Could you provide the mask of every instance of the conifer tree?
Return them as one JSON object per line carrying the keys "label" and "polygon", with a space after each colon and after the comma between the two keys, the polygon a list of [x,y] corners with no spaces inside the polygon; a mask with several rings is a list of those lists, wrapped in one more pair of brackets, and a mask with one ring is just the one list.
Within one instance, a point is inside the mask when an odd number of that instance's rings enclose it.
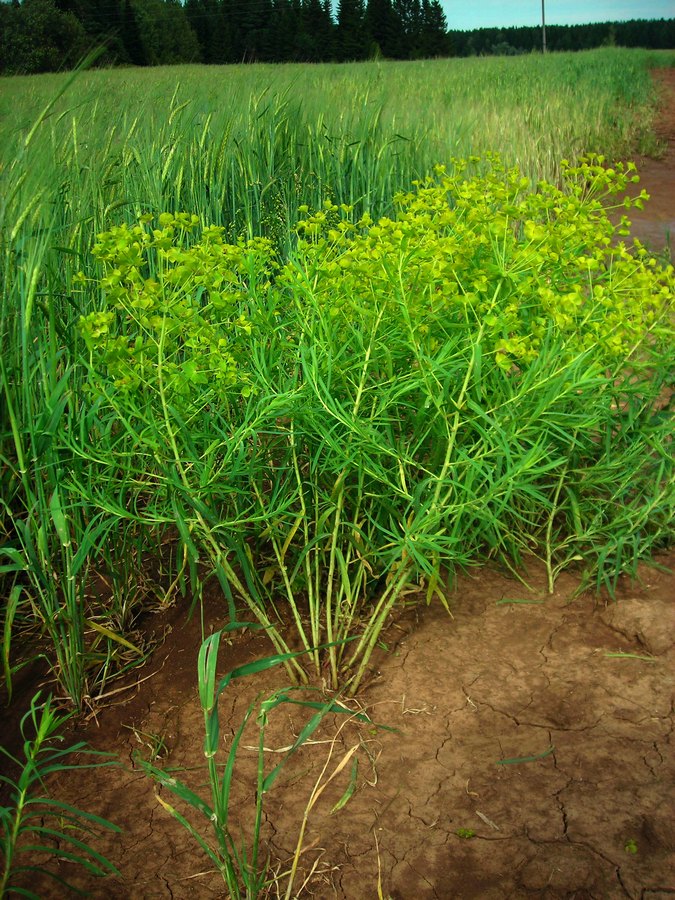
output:
{"label": "conifer tree", "polygon": [[368,0],[365,15],[365,24],[371,43],[371,56],[374,49],[378,55],[388,58],[401,58],[406,56],[402,24],[392,5],[392,0]]}
{"label": "conifer tree", "polygon": [[134,6],[131,0],[124,0],[124,4],[122,16],[122,29],[121,36],[124,47],[129,60],[133,65],[142,66],[148,65],[149,61],[147,56],[137,20]]}
{"label": "conifer tree", "polygon": [[369,41],[365,26],[365,10],[363,0],[339,0],[338,7],[336,37],[336,58],[340,61],[346,61],[361,60],[367,58],[369,47]]}
{"label": "conifer tree", "polygon": [[323,61],[331,58],[333,47],[333,34],[335,28],[330,9],[330,0],[302,0],[302,27],[305,49],[301,58],[308,61]]}
{"label": "conifer tree", "polygon": [[393,9],[400,23],[403,45],[405,49],[404,57],[408,59],[417,58],[420,54],[420,43],[422,27],[422,12],[420,0],[393,0]]}
{"label": "conifer tree", "polygon": [[187,18],[197,38],[200,47],[201,61],[205,63],[224,63],[230,61],[231,50],[228,39],[228,35],[224,27],[225,21],[222,15],[222,5],[216,0],[187,0],[185,7]]}
{"label": "conifer tree", "polygon": [[420,53],[424,58],[443,56],[447,54],[449,45],[447,35],[447,21],[440,0],[422,0],[421,13],[420,46]]}

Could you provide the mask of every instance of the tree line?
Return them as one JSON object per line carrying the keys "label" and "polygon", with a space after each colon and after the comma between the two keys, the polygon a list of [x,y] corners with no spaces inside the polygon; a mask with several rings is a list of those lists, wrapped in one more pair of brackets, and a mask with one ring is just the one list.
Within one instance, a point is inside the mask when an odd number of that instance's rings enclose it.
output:
{"label": "tree line", "polygon": [[[546,25],[546,48],[551,51],[572,51],[593,49],[603,46],[639,47],[651,49],[675,49],[675,18],[667,20],[636,20],[578,25]],[[527,27],[485,28],[472,31],[451,30],[447,36],[454,56],[491,55],[512,55],[540,50],[542,46],[542,31],[540,26]]]}
{"label": "tree line", "polygon": [[[469,32],[450,30],[440,0],[338,0],[337,7],[327,0],[122,0],[15,0],[0,3],[0,74],[47,72],[71,68],[94,46],[105,45],[97,64],[149,66],[183,63],[301,62],[346,61],[382,58],[405,60],[437,57],[529,52],[541,47],[540,28],[481,29]],[[675,19],[576,26],[549,26],[546,31],[549,50],[587,49],[607,44],[652,47],[675,47]]]}
{"label": "tree line", "polygon": [[14,0],[0,3],[0,73],[35,73],[72,67],[94,45],[104,43],[106,48],[98,64],[147,66],[192,63],[220,64],[250,62],[345,61],[375,58],[412,59],[448,55],[447,21],[439,0],[340,0],[334,16],[330,0],[185,0],[71,0]]}

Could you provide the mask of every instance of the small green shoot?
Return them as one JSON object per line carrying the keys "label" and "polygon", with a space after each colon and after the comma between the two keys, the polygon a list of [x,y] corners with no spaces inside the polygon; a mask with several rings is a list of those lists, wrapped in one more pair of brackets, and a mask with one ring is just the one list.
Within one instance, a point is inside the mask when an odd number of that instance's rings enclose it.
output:
{"label": "small green shoot", "polygon": [[[284,765],[310,738],[328,714],[342,714],[369,724],[368,716],[351,711],[333,699],[321,702],[303,699],[311,689],[298,687],[279,688],[264,699],[260,697],[249,705],[227,749],[223,747],[218,706],[219,697],[234,680],[255,675],[286,662],[289,655],[296,657],[299,653],[265,657],[232,670],[218,681],[217,674],[218,654],[222,632],[218,631],[204,640],[200,649],[198,664],[199,695],[203,713],[205,734],[204,748],[210,797],[205,799],[171,774],[159,768],[150,760],[138,759],[138,765],[158,783],[157,800],[186,829],[220,873],[232,900],[251,900],[262,895],[269,885],[268,860],[261,857],[264,797],[274,784]],[[242,737],[249,722],[255,722],[258,732],[258,776],[253,821],[247,836],[235,837],[231,820],[233,811],[230,797],[235,775],[235,764]],[[272,769],[265,771],[265,736],[269,718],[273,711],[284,704],[291,704],[312,713],[294,741]],[[185,816],[162,796],[161,788],[166,789],[203,819],[204,830],[188,821]],[[349,785],[333,812],[347,803],[356,787],[356,768],[352,768]],[[329,781],[338,775],[356,751],[355,747],[346,755],[330,777]],[[303,830],[309,810],[324,788],[317,784],[303,822]],[[297,850],[288,889],[290,892],[300,850]]]}
{"label": "small green shoot", "polygon": [[499,600],[495,601],[495,605],[506,605],[529,604],[542,604],[546,601],[542,599],[516,598],[504,598]]}
{"label": "small green shoot", "polygon": [[[118,826],[100,816],[77,809],[62,801],[47,796],[46,780],[48,776],[74,769],[116,765],[108,754],[86,749],[83,741],[64,749],[57,749],[53,744],[64,739],[60,733],[70,716],[58,713],[51,696],[42,701],[39,691],[32,699],[30,708],[21,721],[24,760],[20,760],[0,746],[0,754],[21,768],[16,780],[0,774],[0,783],[10,789],[9,806],[0,806],[0,896],[20,895],[38,900],[37,896],[24,886],[38,872],[60,885],[60,891],[72,886],[49,867],[48,863],[36,866],[29,855],[26,864],[19,864],[22,854],[46,854],[67,860],[86,869],[92,876],[101,877],[120,874],[114,865],[81,838],[96,834],[96,827],[120,833]],[[72,753],[97,759],[91,762],[71,762]]]}
{"label": "small green shoot", "polygon": [[[165,758],[168,754],[169,750],[164,737],[159,734],[151,732],[146,732],[134,726],[123,725],[123,727],[132,731],[137,742],[143,746],[147,752],[147,758],[152,762],[156,760]],[[140,751],[135,750],[134,755],[138,754]]]}
{"label": "small green shoot", "polygon": [[605,658],[612,659],[632,659],[649,662],[657,662],[657,660],[654,656],[637,654],[625,652],[604,653]]}
{"label": "small green shoot", "polygon": [[497,761],[497,765],[507,765],[527,763],[537,761],[546,758],[555,751],[555,747],[551,746],[542,753],[530,756],[502,759]]}

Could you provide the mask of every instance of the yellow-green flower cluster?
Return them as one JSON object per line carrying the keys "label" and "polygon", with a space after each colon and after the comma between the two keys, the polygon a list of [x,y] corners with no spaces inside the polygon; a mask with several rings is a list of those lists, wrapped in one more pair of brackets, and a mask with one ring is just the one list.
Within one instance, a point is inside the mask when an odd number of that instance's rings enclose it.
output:
{"label": "yellow-green flower cluster", "polygon": [[[606,211],[612,197],[637,180],[633,163],[609,168],[602,157],[589,157],[576,166],[563,165],[564,180],[560,187],[543,181],[533,186],[516,168],[506,169],[495,155],[484,159],[454,160],[451,173],[439,166],[434,177],[415,183],[415,190],[395,196],[397,214],[374,221],[367,215],[352,223],[348,210],[331,204],[298,223],[301,257],[315,291],[322,297],[339,328],[365,327],[385,296],[389,299],[388,315],[400,317],[402,326],[435,349],[448,328],[484,326],[484,346],[502,369],[521,368],[536,359],[545,340],[555,338],[569,357],[592,347],[598,351],[598,362],[610,364],[629,355],[672,303],[675,282],[672,267],[658,264],[637,241],[630,249],[618,240],[626,235],[629,223],[625,216],[615,228]],[[644,192],[635,200],[623,200],[621,206],[642,205]]]}
{"label": "yellow-green flower cluster", "polygon": [[[152,217],[147,216],[134,226],[120,225],[100,234],[92,252],[104,270],[99,282],[107,308],[80,318],[80,331],[98,366],[104,367],[118,389],[136,390],[143,385],[155,391],[160,376],[166,394],[189,397],[193,384],[209,384],[216,394],[236,391],[246,394],[250,389],[246,368],[248,340],[252,330],[250,307],[254,299],[269,290],[274,265],[271,244],[263,239],[227,243],[222,227],[201,227],[196,215],[162,213],[156,228],[151,228]],[[200,231],[197,241],[189,237]]]}
{"label": "yellow-green flower cluster", "polygon": [[[412,362],[411,347],[435,353],[451,332],[482,333],[481,352],[506,372],[520,371],[538,358],[545,343],[553,341],[562,360],[592,349],[596,364],[609,367],[628,358],[647,336],[652,343],[672,339],[666,325],[675,292],[674,267],[657,262],[636,240],[629,248],[623,241],[630,223],[624,216],[616,227],[608,216],[608,205],[622,208],[643,203],[644,191],[636,200],[611,200],[638,179],[632,163],[608,167],[602,157],[589,157],[573,167],[564,161],[562,184],[532,183],[516,168],[505,168],[497,156],[456,161],[394,197],[395,214],[375,220],[367,213],[355,221],[352,207],[327,201],[318,212],[300,206],[297,258],[279,268],[270,241],[260,238],[229,243],[222,228],[202,225],[194,214],[180,213],[143,217],[137,224],[116,226],[99,235],[92,252],[103,268],[99,281],[106,307],[81,318],[80,330],[99,368],[104,368],[118,389],[162,391],[189,400],[195,385],[207,385],[223,398],[252,390],[248,370],[251,341],[267,338],[255,332],[253,309],[269,304],[283,312],[284,292],[308,292],[331,316],[336,335],[357,329],[367,333],[378,316],[399,324],[400,347],[391,346],[397,359]],[[287,322],[287,346],[291,348],[295,325]]]}

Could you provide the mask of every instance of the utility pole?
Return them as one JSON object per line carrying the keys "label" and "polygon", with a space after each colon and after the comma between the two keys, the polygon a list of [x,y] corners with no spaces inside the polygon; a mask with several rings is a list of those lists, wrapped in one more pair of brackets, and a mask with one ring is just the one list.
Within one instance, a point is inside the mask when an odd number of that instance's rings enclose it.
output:
{"label": "utility pole", "polygon": [[546,33],[545,10],[545,0],[542,0],[541,7],[542,5],[542,51],[544,54],[547,52],[546,41]]}

